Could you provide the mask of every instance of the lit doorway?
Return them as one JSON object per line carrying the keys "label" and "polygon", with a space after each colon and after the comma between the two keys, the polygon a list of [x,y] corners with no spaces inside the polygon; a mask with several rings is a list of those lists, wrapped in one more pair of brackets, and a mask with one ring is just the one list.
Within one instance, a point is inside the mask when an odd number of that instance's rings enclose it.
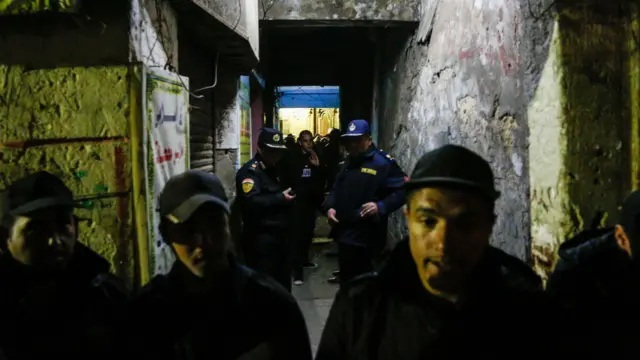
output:
{"label": "lit doorway", "polygon": [[276,88],[276,100],[275,123],[279,130],[286,136],[291,134],[297,137],[302,130],[310,130],[314,135],[326,135],[330,132],[332,128],[339,128],[340,120],[339,122],[340,94],[338,86],[283,86]]}

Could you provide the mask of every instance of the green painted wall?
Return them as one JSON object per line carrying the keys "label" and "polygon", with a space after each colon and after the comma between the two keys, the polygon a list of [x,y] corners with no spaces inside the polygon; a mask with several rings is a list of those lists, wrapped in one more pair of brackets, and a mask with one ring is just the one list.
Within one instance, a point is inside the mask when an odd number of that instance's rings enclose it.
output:
{"label": "green painted wall", "polygon": [[132,205],[129,193],[132,187],[131,172],[131,153],[129,143],[129,130],[131,98],[137,92],[131,91],[127,67],[68,68],[27,71],[21,67],[0,65],[0,185],[0,189],[5,187],[7,183],[29,172],[44,169],[60,176],[79,198],[94,198],[83,202],[84,208],[77,211],[79,216],[88,220],[81,223],[81,240],[110,261],[116,273],[131,282],[134,276],[133,252],[135,241]]}

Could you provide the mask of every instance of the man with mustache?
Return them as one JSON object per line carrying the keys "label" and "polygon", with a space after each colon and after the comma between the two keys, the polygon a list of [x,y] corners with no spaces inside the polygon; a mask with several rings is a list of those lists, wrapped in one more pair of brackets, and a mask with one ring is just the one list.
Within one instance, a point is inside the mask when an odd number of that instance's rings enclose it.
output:
{"label": "man with mustache", "polygon": [[418,162],[405,188],[407,195],[405,213],[410,237],[399,243],[393,251],[387,264],[379,273],[362,277],[343,287],[337,294],[324,329],[316,360],[366,359],[389,360],[420,359],[513,358],[515,350],[526,347],[529,354],[536,349],[528,343],[535,335],[535,320],[540,311],[537,302],[542,290],[541,281],[530,268],[519,260],[491,246],[489,242],[495,220],[494,205],[500,193],[494,189],[494,178],[489,164],[474,152],[456,145],[447,145],[424,155]]}

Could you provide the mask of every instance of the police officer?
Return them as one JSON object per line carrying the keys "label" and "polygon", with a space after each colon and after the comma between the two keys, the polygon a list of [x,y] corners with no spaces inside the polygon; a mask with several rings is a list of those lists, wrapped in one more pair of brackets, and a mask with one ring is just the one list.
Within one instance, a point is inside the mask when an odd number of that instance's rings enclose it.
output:
{"label": "police officer", "polygon": [[373,260],[379,255],[386,244],[387,224],[388,216],[402,206],[404,201],[404,192],[403,187],[406,175],[393,158],[373,144],[368,123],[364,120],[355,120],[349,123],[347,130],[342,137],[345,148],[349,155],[338,174],[331,192],[325,204],[328,219],[334,228],[339,251],[338,260],[340,271],[340,281],[344,283],[359,275],[373,271]]}
{"label": "police officer", "polygon": [[277,165],[287,150],[282,134],[278,131],[270,128],[263,128],[259,136],[257,154],[237,172],[236,177],[237,200],[242,213],[243,227],[243,232],[241,241],[246,264],[253,269],[271,276],[288,290],[291,291],[291,265],[289,259],[290,218],[292,201],[295,197],[290,188],[284,189],[279,176]]}

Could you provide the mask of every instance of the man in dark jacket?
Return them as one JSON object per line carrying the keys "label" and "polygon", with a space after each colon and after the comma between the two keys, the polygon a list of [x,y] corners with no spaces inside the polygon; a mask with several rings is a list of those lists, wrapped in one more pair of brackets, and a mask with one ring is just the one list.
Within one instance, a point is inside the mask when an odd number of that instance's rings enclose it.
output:
{"label": "man in dark jacket", "polygon": [[586,355],[597,353],[605,353],[612,358],[628,359],[640,357],[640,347],[636,344],[640,336],[640,331],[636,325],[640,317],[638,306],[640,302],[640,269],[637,258],[640,253],[640,191],[635,191],[626,198],[623,204],[620,221],[614,228],[587,231],[562,244],[558,252],[559,258],[555,268],[547,283],[547,291],[561,306],[565,311],[565,317],[557,321],[558,327],[562,329],[567,344],[575,344],[574,353],[580,352]]}
{"label": "man in dark jacket", "polygon": [[233,360],[240,359],[263,360],[311,360],[311,352],[306,324],[295,300],[273,279],[237,264],[230,247],[229,207],[223,186],[214,174],[191,170],[169,179],[160,197],[161,233],[163,240],[169,244],[177,259],[168,275],[155,277],[141,292],[131,307],[130,316],[131,325],[130,334],[135,357],[140,359],[193,360],[208,359]]}
{"label": "man in dark jacket", "polygon": [[293,173],[293,182],[292,187],[296,195],[294,210],[293,244],[294,252],[293,283],[300,286],[303,282],[303,268],[314,268],[318,265],[310,261],[309,254],[315,228],[317,213],[324,199],[325,168],[315,151],[311,131],[303,130],[298,137],[297,148],[293,152],[294,159],[291,165]]}
{"label": "man in dark jacket", "polygon": [[447,145],[425,155],[418,163],[406,187],[408,194],[405,211],[410,237],[397,245],[385,267],[377,274],[364,275],[348,284],[338,292],[325,327],[316,360],[381,360],[490,358],[495,359],[529,358],[536,346],[529,343],[535,334],[534,320],[538,314],[531,301],[541,290],[541,280],[522,262],[489,245],[494,219],[494,201],[500,194],[494,189],[493,176],[488,163],[478,155],[462,147]]}
{"label": "man in dark jacket", "polygon": [[75,205],[72,193],[58,177],[46,172],[38,172],[18,180],[10,185],[3,194],[2,205],[2,227],[0,241],[0,347],[6,358],[11,360],[52,358],[71,359],[112,359],[120,356],[122,338],[118,337],[127,299],[125,289],[119,281],[109,274],[110,264],[103,258],[77,241],[77,219],[72,212]]}

